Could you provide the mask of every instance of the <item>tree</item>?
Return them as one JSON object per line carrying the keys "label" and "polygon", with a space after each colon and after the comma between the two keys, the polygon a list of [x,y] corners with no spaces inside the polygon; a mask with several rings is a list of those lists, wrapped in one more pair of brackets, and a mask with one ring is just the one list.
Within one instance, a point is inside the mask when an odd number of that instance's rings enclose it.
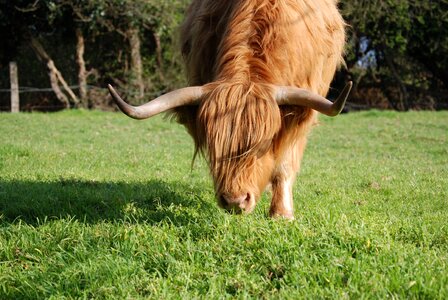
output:
{"label": "tree", "polygon": [[[396,109],[404,110],[414,107],[431,105],[431,102],[447,102],[448,32],[448,19],[446,13],[448,9],[448,1],[384,0],[365,1],[361,0],[342,1],[341,5],[344,15],[350,26],[349,34],[350,40],[347,58],[348,71],[344,77],[351,76],[358,82],[358,92],[362,88],[372,89],[377,88],[388,99],[390,106]],[[370,63],[365,63],[370,56]],[[436,91],[445,91],[440,94]]]}
{"label": "tree", "polygon": [[[2,1],[0,5],[2,13],[0,16],[0,31],[7,33],[7,39],[12,38],[1,51],[3,63],[7,60],[15,59],[18,48],[23,44],[27,44],[35,53],[38,58],[47,66],[50,83],[56,96],[66,107],[70,106],[69,98],[76,105],[80,102],[69,86],[53,60],[42,44],[39,40],[40,36],[47,34],[48,35],[53,33],[52,26],[58,26],[62,32],[69,27],[65,18],[56,18],[55,9],[56,4],[52,1],[41,1],[37,0],[33,1],[20,0],[15,2],[6,1]],[[59,83],[61,83],[68,96],[59,88]]]}
{"label": "tree", "polygon": [[[92,85],[102,87],[111,82],[127,92],[127,98],[137,103],[144,102],[143,95],[150,94],[157,95],[166,90],[184,85],[185,81],[182,70],[182,60],[175,44],[178,28],[189,0],[15,0],[0,0],[0,30],[3,39],[0,48],[0,67],[7,67],[10,60],[19,59],[20,79],[32,83],[35,77],[42,81],[41,72],[29,62],[37,55],[46,65],[49,80],[57,99],[66,106],[102,107],[106,104],[107,92],[103,89],[91,89]],[[346,53],[346,67],[337,74],[334,86],[341,88],[346,80],[354,80],[356,84],[351,100],[371,106],[400,109],[421,108],[448,108],[448,0],[430,1],[404,0],[341,0],[340,6],[348,25],[348,45]],[[79,93],[70,92],[70,86],[76,83],[79,87]],[[0,83],[6,80],[0,72]],[[33,49],[33,53],[23,49]]]}
{"label": "tree", "polygon": [[[6,35],[0,49],[0,63],[6,66],[13,57],[29,61],[28,54],[23,51],[23,45],[35,46],[30,47],[47,66],[51,85],[58,99],[67,106],[69,101],[77,103],[66,88],[61,89],[58,85],[70,86],[61,82],[62,74],[72,80],[77,77],[79,88],[79,106],[91,107],[103,102],[107,95],[100,89],[89,90],[87,85],[105,86],[108,82],[113,82],[129,92],[128,96],[142,102],[145,89],[153,93],[169,86],[178,85],[181,71],[179,56],[174,55],[173,42],[176,37],[174,33],[183,15],[188,0],[139,0],[135,1],[125,0],[94,0],[90,1],[74,0],[20,0],[16,1],[0,0],[0,31]],[[53,46],[65,45],[70,51],[53,51]],[[23,76],[34,73],[24,69]],[[170,65],[166,74],[163,66]]]}
{"label": "tree", "polygon": [[[130,59],[125,59],[124,76],[129,82],[128,88],[133,87],[134,92],[130,94],[141,102],[146,88],[154,88],[149,74],[146,70],[156,66],[159,81],[165,81],[163,68],[164,62],[162,42],[170,43],[173,36],[173,29],[178,26],[180,19],[177,15],[181,15],[187,4],[186,0],[169,1],[143,0],[132,1],[128,0],[105,0],[77,1],[63,0],[59,3],[71,9],[76,22],[83,25],[84,30],[91,38],[106,33],[113,33],[128,42],[129,51],[125,51]],[[142,50],[142,37],[149,38],[155,48],[151,56],[156,58],[150,61],[151,66],[144,67],[147,56],[143,57]],[[122,57],[123,48],[119,48],[117,56]]]}

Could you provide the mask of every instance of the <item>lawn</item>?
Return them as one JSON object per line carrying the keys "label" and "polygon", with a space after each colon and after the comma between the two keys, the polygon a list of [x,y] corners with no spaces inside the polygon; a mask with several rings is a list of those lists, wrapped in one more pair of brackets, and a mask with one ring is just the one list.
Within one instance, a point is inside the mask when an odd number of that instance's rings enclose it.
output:
{"label": "lawn", "polygon": [[343,115],[336,118],[320,117],[321,123],[313,131],[295,187],[295,222],[268,219],[269,199],[265,194],[252,215],[229,215],[218,208],[205,161],[199,158],[191,170],[192,141],[182,127],[159,117],[146,121],[136,121],[117,113],[90,112],[81,110],[49,114],[0,114],[0,295],[0,299],[86,298],[91,299],[114,299],[263,298],[267,299],[304,298],[448,298],[448,112],[414,112],[402,113],[373,111]]}

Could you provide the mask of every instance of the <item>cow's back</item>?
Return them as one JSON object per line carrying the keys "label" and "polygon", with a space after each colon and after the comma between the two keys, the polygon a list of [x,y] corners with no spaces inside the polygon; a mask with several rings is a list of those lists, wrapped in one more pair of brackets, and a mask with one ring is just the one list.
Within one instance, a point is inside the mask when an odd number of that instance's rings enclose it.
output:
{"label": "cow's back", "polygon": [[230,80],[235,79],[271,83],[281,85],[293,85],[313,90],[323,95],[327,92],[337,66],[341,63],[343,48],[345,40],[344,23],[336,7],[336,0],[251,0],[247,1],[237,0],[195,0],[191,5],[182,29],[182,49],[186,60],[188,77],[192,85],[200,85],[221,79]]}

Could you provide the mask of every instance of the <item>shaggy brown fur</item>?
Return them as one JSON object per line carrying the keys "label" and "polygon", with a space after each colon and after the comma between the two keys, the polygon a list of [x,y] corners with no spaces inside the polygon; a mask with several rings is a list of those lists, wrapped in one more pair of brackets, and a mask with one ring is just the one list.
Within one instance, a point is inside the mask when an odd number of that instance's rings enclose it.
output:
{"label": "shaggy brown fur", "polygon": [[[194,140],[197,150],[203,153],[208,160],[218,196],[225,195],[229,198],[249,193],[257,199],[268,184],[272,183],[273,195],[270,215],[292,217],[292,196],[291,185],[299,168],[306,142],[306,137],[316,118],[315,111],[302,107],[284,106],[280,107],[276,104],[271,84],[305,88],[323,95],[327,93],[336,68],[342,61],[342,54],[345,41],[344,24],[334,0],[193,0],[182,28],[182,50],[185,57],[190,85],[205,85],[206,93],[199,107],[183,107],[175,110],[177,120],[186,126]],[[247,210],[254,209],[252,204]]]}

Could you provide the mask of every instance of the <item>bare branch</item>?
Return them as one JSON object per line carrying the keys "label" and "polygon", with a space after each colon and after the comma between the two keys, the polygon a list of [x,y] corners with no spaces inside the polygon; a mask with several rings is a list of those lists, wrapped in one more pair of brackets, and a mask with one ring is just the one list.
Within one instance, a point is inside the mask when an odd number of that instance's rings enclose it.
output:
{"label": "bare branch", "polygon": [[35,11],[39,8],[38,4],[40,0],[35,0],[35,2],[34,3],[29,5],[28,7],[24,8],[19,8],[21,7],[14,6],[16,10],[17,10],[21,12],[26,13]]}

